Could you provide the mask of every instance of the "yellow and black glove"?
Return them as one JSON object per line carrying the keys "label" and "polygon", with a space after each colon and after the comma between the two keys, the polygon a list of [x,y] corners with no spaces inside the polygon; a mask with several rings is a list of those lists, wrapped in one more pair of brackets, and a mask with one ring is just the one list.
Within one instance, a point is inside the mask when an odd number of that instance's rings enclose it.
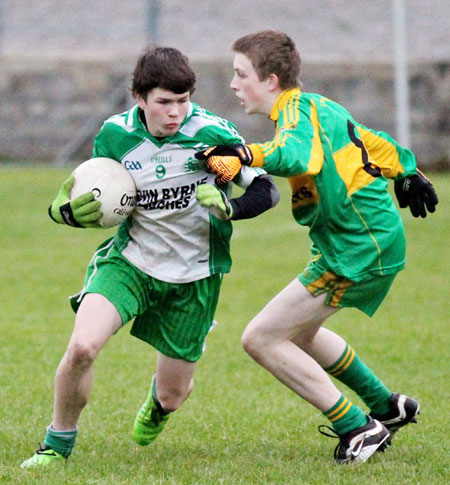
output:
{"label": "yellow and black glove", "polygon": [[253,159],[251,151],[246,145],[240,144],[236,144],[234,145],[217,145],[196,153],[195,156],[198,160],[206,160],[205,168],[208,172],[217,174],[216,182],[221,185],[232,181],[239,173],[243,165],[250,166]]}

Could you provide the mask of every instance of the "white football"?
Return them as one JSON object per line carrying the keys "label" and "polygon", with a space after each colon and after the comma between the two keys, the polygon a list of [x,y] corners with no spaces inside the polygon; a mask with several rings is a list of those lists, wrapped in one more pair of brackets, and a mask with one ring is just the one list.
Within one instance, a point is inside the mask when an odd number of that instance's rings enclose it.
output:
{"label": "white football", "polygon": [[103,228],[109,228],[117,225],[124,221],[131,213],[135,205],[136,197],[136,189],[134,181],[127,169],[119,162],[115,160],[107,158],[92,158],[79,165],[73,172],[75,179],[70,196],[71,200],[87,192],[93,192],[95,199],[101,202],[100,209],[103,215],[99,222],[100,222]]}

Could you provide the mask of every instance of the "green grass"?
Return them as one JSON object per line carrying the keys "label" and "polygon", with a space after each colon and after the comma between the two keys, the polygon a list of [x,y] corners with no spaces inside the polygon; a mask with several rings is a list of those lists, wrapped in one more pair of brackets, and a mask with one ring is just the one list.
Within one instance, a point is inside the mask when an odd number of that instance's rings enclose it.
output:
{"label": "green grass", "polygon": [[[82,415],[77,447],[67,466],[54,470],[23,472],[18,466],[36,450],[51,419],[54,374],[71,332],[74,318],[66,298],[80,289],[86,265],[94,249],[112,231],[72,229],[54,224],[47,218],[47,207],[68,170],[34,167],[0,167],[1,192],[0,279],[0,412],[0,482],[19,484],[329,484],[441,484],[450,482],[449,371],[449,211],[450,175],[432,176],[441,200],[437,214],[424,220],[416,220],[403,210],[409,244],[407,267],[399,276],[379,312],[371,319],[356,310],[343,310],[329,320],[328,325],[343,336],[392,389],[418,397],[423,408],[419,423],[401,431],[390,449],[360,467],[335,467],[331,461],[335,442],[320,435],[316,426],[326,423],[319,412],[296,396],[250,359],[241,348],[240,337],[246,324],[264,304],[301,271],[309,258],[309,243],[306,230],[296,225],[290,215],[287,182],[276,180],[283,194],[279,207],[252,221],[236,222],[232,247],[234,262],[232,273],[226,276],[216,317],[220,325],[208,336],[206,353],[198,363],[195,389],[189,400],[171,417],[162,436],[150,447],[140,449],[130,440],[131,425],[148,389],[156,351],[129,335],[129,325],[109,342],[96,361],[94,391]],[[360,403],[355,395],[344,390],[354,402]]]}

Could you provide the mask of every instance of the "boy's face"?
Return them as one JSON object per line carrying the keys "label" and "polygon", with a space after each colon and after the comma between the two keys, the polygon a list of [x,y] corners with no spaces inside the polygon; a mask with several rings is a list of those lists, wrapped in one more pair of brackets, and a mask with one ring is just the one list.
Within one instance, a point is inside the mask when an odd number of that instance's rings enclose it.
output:
{"label": "boy's face", "polygon": [[263,81],[259,80],[258,76],[251,62],[245,54],[236,52],[234,58],[233,66],[234,70],[234,76],[231,82],[230,86],[240,100],[246,114],[262,114],[269,115],[275,98],[273,95],[273,79],[268,78]]}
{"label": "boy's face", "polygon": [[186,116],[188,110],[190,98],[190,92],[180,94],[176,94],[172,92],[158,87],[149,91],[145,99],[138,94],[136,97],[139,107],[144,111],[148,130],[154,137],[162,137],[174,135],[179,129]]}

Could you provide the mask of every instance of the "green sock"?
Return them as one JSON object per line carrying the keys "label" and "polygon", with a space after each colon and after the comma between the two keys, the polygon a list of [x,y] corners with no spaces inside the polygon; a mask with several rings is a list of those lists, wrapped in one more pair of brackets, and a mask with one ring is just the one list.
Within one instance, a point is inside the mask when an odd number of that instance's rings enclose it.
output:
{"label": "green sock", "polygon": [[323,412],[323,415],[330,420],[335,431],[340,435],[344,434],[356,428],[363,426],[367,423],[367,416],[360,408],[354,405],[342,394],[338,402],[333,407],[328,410]]}
{"label": "green sock", "polygon": [[355,392],[357,393],[370,409],[373,413],[380,414],[386,413],[390,410],[389,401],[392,393],[361,359],[358,356],[352,348],[347,344],[344,352],[335,364],[325,369],[328,373],[342,382]]}
{"label": "green sock", "polygon": [[77,435],[77,428],[73,430],[54,430],[51,425],[47,427],[47,432],[44,441],[44,446],[52,449],[66,458],[69,457],[74,447]]}

